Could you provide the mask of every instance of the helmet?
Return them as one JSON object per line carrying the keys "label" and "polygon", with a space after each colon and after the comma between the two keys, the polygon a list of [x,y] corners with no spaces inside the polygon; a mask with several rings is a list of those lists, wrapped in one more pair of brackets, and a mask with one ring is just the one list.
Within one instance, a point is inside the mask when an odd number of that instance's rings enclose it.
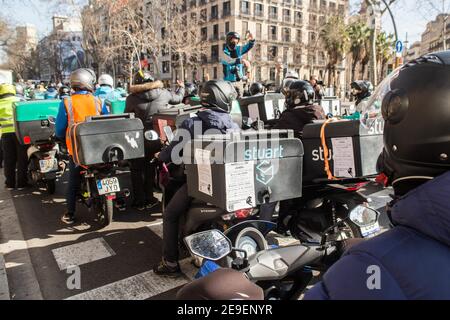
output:
{"label": "helmet", "polygon": [[299,79],[299,75],[296,71],[292,70],[289,70],[286,74],[285,79],[294,79],[298,80]]}
{"label": "helmet", "polygon": [[290,86],[286,96],[286,103],[289,108],[294,108],[298,106],[303,106],[310,105],[314,99],[315,95],[314,89],[310,83],[306,81],[297,80],[293,82]]}
{"label": "helmet", "polygon": [[109,75],[108,74],[104,74],[100,76],[98,80],[98,84],[101,86],[108,86],[112,88],[114,87],[114,82],[113,78]]}
{"label": "helmet", "polygon": [[90,69],[83,68],[73,71],[70,77],[70,84],[72,89],[86,90],[92,92],[95,90],[96,76],[94,71]]}
{"label": "helmet", "polygon": [[232,49],[236,48],[235,47],[235,44],[232,43],[232,40],[235,39],[239,40],[239,42],[241,38],[239,34],[240,33],[234,32],[229,32],[226,37],[226,42],[227,46],[228,46]]}
{"label": "helmet", "polygon": [[24,96],[25,91],[23,86],[19,83],[16,83],[15,86],[16,95]]}
{"label": "helmet", "polygon": [[254,83],[250,86],[249,91],[252,96],[259,94],[263,94],[264,92],[264,87],[261,83],[255,82],[257,83]]}
{"label": "helmet", "polygon": [[368,81],[358,80],[351,83],[352,95],[356,97],[363,96],[361,95],[366,95],[370,92],[370,88],[374,89],[373,88],[372,84]]}
{"label": "helmet", "polygon": [[66,96],[70,96],[71,95],[71,91],[69,87],[63,85],[63,86],[60,87],[59,92],[60,97]]}
{"label": "helmet", "polygon": [[367,105],[368,111],[365,115],[379,109],[385,121],[384,135],[383,170],[395,188],[402,182],[411,182],[436,177],[450,170],[450,55],[450,51],[425,55],[410,62],[394,72],[380,84]]}
{"label": "helmet", "polygon": [[202,88],[200,94],[201,102],[202,106],[218,111],[230,113],[232,108],[233,101],[237,99],[238,95],[233,85],[229,82],[221,80],[213,80],[207,82]]}
{"label": "helmet", "polygon": [[186,96],[196,96],[198,93],[198,88],[195,84],[191,83],[186,83],[185,86],[185,92]]}
{"label": "helmet", "polygon": [[0,84],[0,97],[3,97],[8,95],[12,96],[16,95],[16,91],[15,86],[11,85],[12,84],[8,84],[4,83],[6,84]]}
{"label": "helmet", "polygon": [[290,87],[293,82],[294,84],[295,80],[293,79],[286,79],[284,80],[283,81],[282,87],[281,89],[281,93],[286,96]]}
{"label": "helmet", "polygon": [[155,80],[152,75],[149,72],[141,70],[137,72],[134,77],[134,84],[137,85],[138,85],[150,82],[154,82]]}

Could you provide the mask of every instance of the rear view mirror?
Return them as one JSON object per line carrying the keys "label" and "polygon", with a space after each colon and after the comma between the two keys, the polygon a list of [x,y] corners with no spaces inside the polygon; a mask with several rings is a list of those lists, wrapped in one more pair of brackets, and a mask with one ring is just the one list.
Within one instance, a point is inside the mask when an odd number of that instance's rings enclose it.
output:
{"label": "rear view mirror", "polygon": [[152,130],[148,131],[146,131],[144,135],[145,139],[149,141],[155,141],[159,140],[159,136],[157,132]]}
{"label": "rear view mirror", "polygon": [[230,240],[218,230],[211,230],[199,233],[186,237],[184,240],[187,246],[193,255],[213,261],[217,261],[223,258],[229,254],[232,250],[232,245]]}

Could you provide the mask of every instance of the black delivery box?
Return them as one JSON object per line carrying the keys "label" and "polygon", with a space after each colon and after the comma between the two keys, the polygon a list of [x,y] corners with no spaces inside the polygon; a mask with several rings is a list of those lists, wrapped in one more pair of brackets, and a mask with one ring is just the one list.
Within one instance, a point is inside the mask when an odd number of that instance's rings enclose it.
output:
{"label": "black delivery box", "polygon": [[134,114],[124,114],[120,115],[113,115],[88,117],[85,122],[77,123],[69,127],[72,144],[74,162],[80,165],[88,166],[125,160],[144,158],[144,128],[141,119],[134,118]]}
{"label": "black delivery box", "polygon": [[223,135],[206,135],[197,137],[186,144],[183,150],[183,159],[186,169],[189,196],[214,205],[230,212],[255,207],[267,201],[272,202],[301,197],[302,193],[302,169],[304,152],[302,142],[294,137],[294,132],[289,130],[251,131],[249,132],[234,132]]}
{"label": "black delivery box", "polygon": [[273,120],[279,119],[282,113],[285,109],[285,98],[282,94],[276,93],[267,93],[269,94],[262,95],[262,94],[254,96],[249,97],[245,97],[239,100],[239,103],[241,108],[242,116],[245,117],[250,118],[255,121],[259,120],[265,123],[269,123],[275,121]]}
{"label": "black delivery box", "polygon": [[[331,173],[338,178],[359,178],[371,176],[377,174],[376,169],[377,160],[383,149],[383,129],[384,123],[383,119],[375,119],[368,128],[363,126],[359,120],[349,121],[345,120],[328,123],[325,129],[326,144],[329,151],[329,161]],[[324,122],[319,122],[305,126],[303,133],[303,141],[305,153],[304,162],[304,173],[303,182],[310,182],[317,180],[327,179],[327,175],[325,171],[324,152],[320,136],[322,127]]]}

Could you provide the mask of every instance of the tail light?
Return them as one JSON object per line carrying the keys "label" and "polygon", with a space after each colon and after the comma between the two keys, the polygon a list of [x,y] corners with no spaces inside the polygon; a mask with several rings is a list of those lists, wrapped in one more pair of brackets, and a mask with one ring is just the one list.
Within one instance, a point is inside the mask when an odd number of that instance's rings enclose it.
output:
{"label": "tail light", "polygon": [[358,191],[362,188],[366,186],[369,183],[367,182],[362,182],[364,183],[359,183],[354,185],[350,187],[347,187],[346,190],[350,192],[354,192]]}
{"label": "tail light", "polygon": [[235,218],[240,219],[245,219],[251,216],[253,211],[252,207],[251,209],[243,209],[235,211],[234,214]]}
{"label": "tail light", "polygon": [[31,140],[30,136],[24,136],[23,139],[24,144],[27,145],[31,144]]}

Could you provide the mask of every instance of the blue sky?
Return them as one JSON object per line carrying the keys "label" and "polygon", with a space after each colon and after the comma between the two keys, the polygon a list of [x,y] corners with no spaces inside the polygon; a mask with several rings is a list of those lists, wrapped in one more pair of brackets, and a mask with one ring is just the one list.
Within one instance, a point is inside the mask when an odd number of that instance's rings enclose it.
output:
{"label": "blue sky", "polygon": [[[6,0],[6,4],[2,11],[3,15],[15,22],[20,24],[29,23],[33,24],[38,28],[38,32],[40,36],[44,35],[50,31],[51,27],[51,17],[58,9],[51,4],[57,1],[24,0],[26,1]],[[420,35],[425,29],[426,23],[434,18],[437,12],[433,12],[425,8],[418,10],[418,0],[397,0],[398,2],[393,7],[394,13],[398,26],[400,39],[404,40],[408,31],[408,37],[410,41],[420,40]],[[383,20],[383,28],[389,32],[393,32],[392,23],[387,13]],[[361,2],[359,0],[350,0],[351,4],[354,6]],[[430,0],[437,3],[441,3],[441,0]],[[23,6],[23,2],[27,2],[27,6]]]}

